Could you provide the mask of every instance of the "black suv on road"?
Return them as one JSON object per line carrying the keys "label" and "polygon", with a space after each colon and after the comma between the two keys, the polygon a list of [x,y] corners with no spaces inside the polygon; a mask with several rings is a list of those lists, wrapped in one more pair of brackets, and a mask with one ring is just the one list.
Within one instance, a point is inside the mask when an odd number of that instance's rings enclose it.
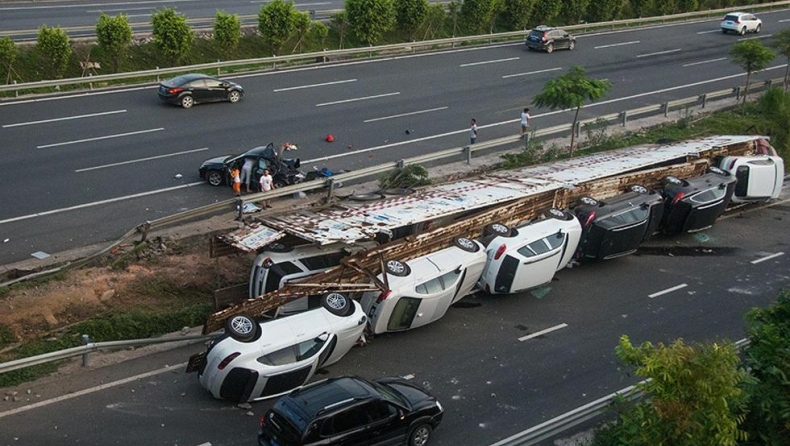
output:
{"label": "black suv on road", "polygon": [[557,49],[565,49],[574,50],[577,39],[562,29],[551,27],[541,25],[533,29],[526,38],[525,43],[529,50],[540,50],[550,53]]}
{"label": "black suv on road", "polygon": [[331,445],[335,446],[378,445],[393,445],[426,446],[433,430],[440,423],[443,413],[442,405],[427,390],[405,379],[394,377],[370,381],[354,376],[345,376],[322,381],[298,389],[279,399],[269,411],[263,415],[258,436],[259,446],[294,446]]}

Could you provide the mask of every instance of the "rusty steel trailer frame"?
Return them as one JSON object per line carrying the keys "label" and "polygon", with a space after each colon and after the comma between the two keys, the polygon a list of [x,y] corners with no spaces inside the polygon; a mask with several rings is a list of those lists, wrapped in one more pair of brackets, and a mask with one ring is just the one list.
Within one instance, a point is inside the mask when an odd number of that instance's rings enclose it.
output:
{"label": "rusty steel trailer frame", "polygon": [[[220,329],[227,318],[237,314],[260,315],[296,298],[330,292],[358,293],[366,291],[385,290],[388,286],[377,278],[384,270],[384,265],[388,259],[407,261],[452,245],[453,238],[462,237],[476,238],[481,235],[485,227],[493,222],[499,222],[512,226],[536,217],[540,211],[552,207],[566,208],[585,195],[606,198],[616,195],[626,189],[629,185],[638,184],[654,189],[659,187],[663,178],[670,175],[686,178],[702,175],[715,157],[726,155],[745,155],[753,152],[754,144],[753,140],[733,144],[727,147],[715,147],[703,152],[687,156],[683,162],[661,167],[655,167],[596,180],[566,188],[560,188],[517,199],[479,212],[463,220],[405,237],[350,256],[341,260],[341,265],[296,283],[288,283],[279,289],[229,308],[216,312],[209,316],[203,328],[203,333],[209,333]],[[504,173],[485,176],[500,181],[509,181]]]}

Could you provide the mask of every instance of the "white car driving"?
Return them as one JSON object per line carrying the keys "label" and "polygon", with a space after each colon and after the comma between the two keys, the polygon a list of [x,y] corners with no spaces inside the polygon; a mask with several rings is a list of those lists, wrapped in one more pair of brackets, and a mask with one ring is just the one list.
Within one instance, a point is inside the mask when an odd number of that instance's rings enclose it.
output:
{"label": "white car driving", "polygon": [[557,271],[565,267],[572,258],[578,246],[582,231],[581,224],[573,214],[557,209],[550,209],[544,213],[544,218],[512,229],[502,226],[495,237],[488,242],[486,250],[487,257],[486,266],[479,282],[480,288],[490,294],[500,294],[515,293],[538,287],[550,282]]}
{"label": "white car driving", "polygon": [[282,395],[302,386],[314,375],[317,369],[337,362],[353,347],[363,334],[367,319],[359,303],[346,299],[342,294],[330,293],[322,297],[322,307],[290,316],[258,323],[248,316],[242,314],[231,317],[226,322],[225,335],[211,342],[206,352],[192,355],[186,372],[197,371],[200,384],[216,398],[240,402],[260,400]]}
{"label": "white car driving", "polygon": [[733,32],[742,35],[746,34],[748,32],[759,33],[761,30],[762,24],[761,20],[752,14],[743,12],[735,12],[726,14],[721,23],[721,27],[722,33],[726,34],[729,32]]}
{"label": "white car driving", "polygon": [[[477,241],[466,238],[456,238],[453,246],[407,262],[391,260],[386,263],[387,282],[390,288],[384,292],[365,292],[360,300],[369,320],[369,325],[373,334],[395,331],[401,331],[420,327],[440,319],[452,304],[471,293],[484,268],[486,258],[483,246]],[[379,279],[384,280],[383,275],[379,275]]]}

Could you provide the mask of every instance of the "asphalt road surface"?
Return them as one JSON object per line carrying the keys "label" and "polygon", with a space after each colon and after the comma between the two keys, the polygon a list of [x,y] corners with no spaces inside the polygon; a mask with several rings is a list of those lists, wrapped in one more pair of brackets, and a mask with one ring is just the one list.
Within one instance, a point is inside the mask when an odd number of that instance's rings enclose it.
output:
{"label": "asphalt road surface", "polygon": [[[762,34],[743,37],[720,34],[717,21],[667,25],[641,30],[609,32],[580,36],[576,50],[545,53],[528,52],[522,44],[507,44],[351,62],[325,66],[232,77],[245,87],[245,98],[237,104],[224,103],[196,106],[188,111],[158,102],[155,85],[0,102],[0,126],[2,186],[0,190],[0,241],[0,264],[21,260],[38,251],[52,253],[113,239],[143,222],[231,197],[230,188],[213,188],[200,183],[196,169],[203,159],[244,150],[273,141],[297,143],[306,168],[324,163],[334,169],[352,169],[467,144],[469,118],[476,117],[480,130],[479,142],[517,133],[520,112],[545,83],[575,65],[583,65],[592,77],[608,79],[614,86],[607,98],[582,109],[581,119],[731,87],[745,81],[742,70],[726,58],[731,46],[744,38],[766,38],[785,27],[790,11],[760,14],[764,22]],[[572,121],[570,113],[532,108],[534,129]],[[765,71],[755,75],[756,79],[782,76],[785,60],[778,59]],[[337,139],[331,144],[322,140],[329,132]]]}
{"label": "asphalt road surface", "polygon": [[[498,296],[476,295],[464,299],[437,322],[413,331],[377,336],[365,347],[358,347],[316,379],[352,373],[371,378],[390,375],[406,376],[430,387],[447,410],[443,422],[436,431],[432,446],[485,446],[640,380],[618,364],[613,352],[620,336],[626,333],[633,342],[668,342],[681,337],[687,342],[727,342],[745,338],[743,316],[749,308],[767,306],[790,281],[790,234],[785,230],[790,213],[787,187],[784,201],[769,208],[753,206],[730,213],[710,230],[692,235],[653,238],[641,252],[624,258],[562,270],[548,287],[520,295]],[[182,373],[187,357],[203,347],[194,345],[102,368],[80,372],[16,389],[22,401],[0,401],[0,445],[37,446],[44,444],[225,446],[254,444],[258,420],[272,402],[254,402],[249,410],[213,398],[200,387],[195,376]]]}

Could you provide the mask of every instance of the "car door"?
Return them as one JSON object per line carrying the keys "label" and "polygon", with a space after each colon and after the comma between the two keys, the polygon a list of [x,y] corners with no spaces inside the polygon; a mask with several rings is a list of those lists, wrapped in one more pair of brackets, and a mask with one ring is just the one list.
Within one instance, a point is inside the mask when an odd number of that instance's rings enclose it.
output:
{"label": "car door", "polygon": [[749,31],[755,31],[758,23],[756,17],[750,14],[748,14],[743,17],[743,19]]}
{"label": "car door", "polygon": [[329,348],[334,348],[334,334],[324,333],[314,338],[306,339],[284,348],[264,355],[257,360],[261,363],[269,366],[267,374],[261,375],[259,379],[265,382],[258,398],[269,397],[284,393],[304,385],[313,375],[323,357],[325,361],[324,352]]}
{"label": "car door", "polygon": [[187,90],[191,93],[196,102],[205,102],[208,97],[205,80],[203,79],[198,79],[191,81],[188,85]]}
{"label": "car door", "polygon": [[398,446],[405,443],[408,426],[401,418],[399,413],[400,409],[394,405],[384,401],[373,401],[365,405],[370,417],[369,425],[370,441],[370,446]]}
{"label": "car door", "polygon": [[511,292],[515,292],[535,287],[551,281],[557,269],[557,266],[562,257],[562,248],[565,242],[567,235],[563,232],[559,232],[529,243],[516,251],[524,258],[518,268],[511,288]]}
{"label": "car door", "polygon": [[569,47],[570,42],[570,38],[569,34],[563,31],[556,31],[557,35],[556,39],[559,43],[558,47],[562,49],[568,49]]}
{"label": "car door", "polygon": [[449,307],[456,290],[455,286],[460,277],[462,271],[459,267],[458,270],[448,273],[447,283],[443,282],[442,276],[436,277],[418,284],[415,288],[413,296],[419,296],[421,301],[418,310],[412,320],[411,324],[408,328],[412,329],[425,325],[442,317]]}
{"label": "car door", "polygon": [[323,422],[320,433],[323,440],[315,444],[328,445],[357,446],[366,446],[370,445],[370,432],[368,428],[368,409],[367,404],[360,404],[348,408],[328,418]]}
{"label": "car door", "polygon": [[219,101],[227,99],[228,92],[224,85],[222,81],[215,79],[205,79],[205,86],[206,90],[205,95],[206,101]]}

